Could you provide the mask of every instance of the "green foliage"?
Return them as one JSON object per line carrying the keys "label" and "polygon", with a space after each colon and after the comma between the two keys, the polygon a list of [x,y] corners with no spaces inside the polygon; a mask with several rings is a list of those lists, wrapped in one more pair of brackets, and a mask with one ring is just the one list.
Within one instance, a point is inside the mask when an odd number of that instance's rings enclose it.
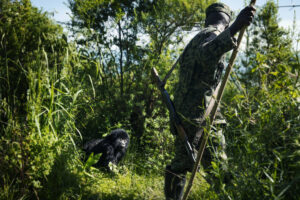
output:
{"label": "green foliage", "polygon": [[45,185],[46,180],[52,173],[60,156],[68,154],[64,167],[68,167],[70,155],[77,155],[75,143],[78,137],[73,117],[76,109],[72,96],[76,93],[77,87],[69,88],[67,75],[70,70],[71,58],[70,53],[76,56],[73,47],[67,44],[66,37],[62,33],[61,27],[52,23],[47,16],[31,6],[30,1],[1,1],[1,21],[0,32],[1,36],[0,61],[0,93],[1,100],[0,117],[0,133],[1,186],[5,192],[1,194],[1,199],[38,198],[39,192]]}
{"label": "green foliage", "polygon": [[29,84],[26,77],[26,73],[30,70],[30,64],[37,68],[39,68],[38,63],[35,65],[32,63],[33,59],[44,51],[47,57],[44,61],[51,67],[55,66],[63,54],[64,48],[66,46],[66,42],[62,37],[57,37],[57,33],[61,35],[62,29],[51,22],[46,14],[42,14],[36,8],[32,8],[29,0],[25,0],[14,2],[5,0],[1,2],[0,36],[1,34],[0,51],[1,72],[0,86],[2,97],[6,99],[12,110],[17,110],[18,114],[25,114],[24,105],[26,101],[26,95]]}
{"label": "green foliage", "polygon": [[299,190],[299,156],[296,152],[300,151],[298,141],[300,137],[299,132],[299,85],[298,80],[294,74],[298,74],[300,66],[297,56],[298,52],[292,52],[292,46],[293,40],[289,37],[288,32],[278,26],[277,12],[277,8],[273,1],[269,1],[258,13],[258,17],[253,28],[249,32],[249,37],[253,40],[247,45],[246,58],[242,61],[243,67],[240,71],[236,71],[236,76],[233,76],[231,84],[227,90],[224,100],[226,109],[224,112],[230,125],[226,128],[228,146],[227,150],[230,157],[229,168],[233,176],[232,184],[227,186],[226,190],[228,195],[235,199],[299,199],[300,195]]}
{"label": "green foliage", "polygon": [[293,43],[287,30],[285,30],[278,25],[278,9],[273,1],[269,1],[265,6],[258,14],[253,26],[249,33],[252,40],[251,44],[247,46],[246,55],[247,59],[242,62],[245,67],[245,71],[242,76],[243,82],[245,82],[247,87],[255,86],[259,85],[259,87],[273,87],[279,91],[284,90],[289,90],[289,86],[296,80],[287,78],[288,74],[293,75],[297,69],[299,71],[299,61],[297,58],[297,54],[291,51]]}
{"label": "green foliage", "polygon": [[[203,20],[203,9],[212,1],[91,1],[71,0],[70,4],[74,17],[71,24],[74,32],[75,44],[69,43],[61,28],[50,20],[48,15],[31,6],[29,0],[14,1],[4,0],[0,2],[0,181],[0,199],[160,199],[164,199],[163,190],[163,181],[164,167],[173,156],[174,136],[170,134],[168,115],[157,90],[150,80],[150,69],[155,66],[161,74],[165,75],[175,59],[181,52],[179,45],[186,33]],[[232,77],[223,102],[223,112],[229,122],[226,128],[227,152],[229,159],[229,168],[233,178],[231,184],[220,183],[223,194],[215,194],[204,180],[202,171],[198,174],[189,199],[216,199],[222,195],[229,196],[233,199],[299,199],[300,164],[299,125],[299,50],[292,51],[294,39],[285,29],[278,27],[277,6],[270,0],[259,12],[254,26],[249,31],[248,45],[240,67]],[[104,173],[90,166],[98,159],[95,155],[83,164],[80,148],[83,142],[109,132],[115,128],[125,128],[130,134],[131,144],[124,160],[120,166],[111,166],[113,173]],[[174,84],[178,79],[176,69],[165,88],[172,94]],[[226,177],[217,160],[213,164],[213,173],[220,177]]]}
{"label": "green foliage", "polygon": [[98,154],[94,155],[94,153],[93,154],[92,152],[86,161],[84,167],[85,169],[89,169],[92,165],[96,164],[100,158],[102,154]]}
{"label": "green foliage", "polygon": [[226,104],[227,109],[225,113],[229,121],[229,125],[226,130],[228,133],[228,151],[231,158],[230,163],[230,168],[234,176],[233,186],[229,190],[235,199],[251,198],[256,197],[255,199],[269,198],[288,199],[298,199],[299,197],[297,182],[299,174],[298,170],[299,166],[297,163],[300,158],[295,152],[300,147],[297,143],[299,136],[298,120],[299,116],[299,104],[286,93],[275,93],[270,90],[262,90],[256,91],[256,95],[250,95],[253,91],[249,91],[249,96],[235,90],[233,91],[228,99],[230,103]]}
{"label": "green foliage", "polygon": [[[120,200],[118,199],[139,200],[145,200],[154,199],[161,200],[165,199],[163,192],[164,178],[159,174],[144,172],[143,174],[136,174],[133,170],[128,168],[124,166],[118,166],[114,173],[104,173],[98,170],[99,169],[92,168],[87,172],[80,169],[75,172],[80,176],[81,190],[73,190],[73,195],[67,194],[64,199],[68,199],[69,196],[72,199],[85,199],[90,200],[99,199]],[[214,199],[215,195],[209,191],[208,184],[204,181],[202,176],[199,174],[196,178],[195,184],[191,193],[190,199],[200,199],[198,198]]]}
{"label": "green foliage", "polygon": [[[134,137],[136,137],[139,142],[145,131],[145,121],[153,116],[154,106],[156,106],[157,98],[154,87],[151,82],[150,75],[150,71],[153,66],[157,67],[159,71],[164,72],[171,67],[174,57],[178,57],[178,50],[169,50],[170,46],[178,45],[182,40],[184,35],[183,30],[190,30],[195,24],[203,22],[203,11],[206,6],[213,1],[195,1],[191,2],[183,0],[173,1],[92,1],[70,0],[69,3],[73,16],[72,21],[69,25],[74,35],[80,51],[84,51],[87,56],[95,62],[100,61],[99,69],[96,77],[94,73],[88,73],[93,81],[93,83],[101,81],[99,85],[95,86],[95,91],[102,92],[97,94],[97,102],[88,102],[93,104],[93,110],[95,114],[91,115],[84,111],[82,116],[83,118],[92,117],[87,122],[80,130],[88,135],[92,134],[85,127],[93,127],[94,134],[98,132],[106,132],[105,127],[113,126],[119,122],[126,125],[131,130]],[[104,127],[99,127],[100,118]],[[109,119],[107,123],[103,124],[105,119]],[[107,111],[103,114],[103,107]],[[96,109],[101,108],[101,112]]]}
{"label": "green foliage", "polygon": [[165,168],[166,163],[170,163],[171,159],[173,155],[174,145],[174,135],[170,134],[169,127],[169,121],[167,116],[160,117],[156,116],[158,117],[146,119],[145,126],[145,132],[141,139],[142,147],[142,159],[140,169],[145,170],[149,172],[159,172]]}

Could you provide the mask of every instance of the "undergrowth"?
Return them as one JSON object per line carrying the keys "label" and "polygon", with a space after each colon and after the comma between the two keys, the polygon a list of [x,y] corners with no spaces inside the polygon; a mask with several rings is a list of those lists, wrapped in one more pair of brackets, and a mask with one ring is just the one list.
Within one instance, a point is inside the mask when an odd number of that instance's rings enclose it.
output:
{"label": "undergrowth", "polygon": [[[169,133],[168,114],[150,80],[141,69],[135,66],[136,73],[140,73],[135,82],[125,82],[136,74],[132,73],[124,74],[124,91],[120,92],[120,78],[117,72],[112,68],[113,64],[108,63],[88,51],[78,47],[76,43],[68,40],[61,27],[50,20],[49,15],[31,6],[30,0],[11,1],[4,0],[0,2],[0,200],[27,199],[48,199],[117,200],[121,199],[132,200],[164,199],[163,191],[165,166],[172,159],[174,146],[174,136]],[[263,27],[253,31],[255,38],[245,61],[241,62],[247,70],[232,77],[223,100],[223,112],[228,122],[225,132],[229,162],[229,170],[233,176],[230,184],[221,183],[224,194],[233,199],[299,199],[300,162],[299,109],[299,52],[293,53],[291,49],[292,40],[276,25],[274,4],[269,2],[258,19]],[[82,145],[87,140],[105,135],[115,128],[121,127],[127,130],[131,138],[130,147],[122,164],[109,173],[87,166],[83,161]],[[218,199],[218,195],[210,187],[201,171],[196,178],[189,199]],[[166,71],[172,53],[167,53],[159,67]],[[155,65],[158,61],[147,55],[142,66]],[[213,172],[222,178],[223,173],[215,162]],[[171,83],[167,89],[173,90]],[[130,64],[136,64],[136,60]]]}

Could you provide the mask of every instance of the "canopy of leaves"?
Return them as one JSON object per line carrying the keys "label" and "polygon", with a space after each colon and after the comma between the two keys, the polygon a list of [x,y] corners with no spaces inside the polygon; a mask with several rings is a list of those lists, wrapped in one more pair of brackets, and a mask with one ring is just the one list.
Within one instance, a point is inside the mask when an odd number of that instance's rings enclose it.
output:
{"label": "canopy of leaves", "polygon": [[[138,139],[143,135],[145,119],[153,114],[154,102],[156,102],[153,87],[150,78],[150,70],[154,66],[163,73],[171,67],[173,61],[178,55],[179,45],[187,31],[192,29],[194,26],[203,22],[204,11],[208,4],[215,1],[188,1],[184,0],[156,1],[142,1],[138,0],[122,1],[94,1],[70,0],[69,3],[73,16],[72,21],[69,25],[78,44],[82,44],[78,48],[91,58],[101,61],[99,73],[102,83],[97,90],[101,91],[102,95],[99,94],[97,98],[102,99],[108,99],[106,106],[107,111],[105,116],[111,118],[110,122],[129,121]],[[117,110],[122,110],[122,113],[115,114]],[[94,82],[94,74],[90,74]],[[95,121],[94,116],[90,120]],[[162,108],[164,114],[165,108]],[[175,46],[176,48],[170,49]]]}
{"label": "canopy of leaves", "polygon": [[62,35],[62,28],[51,21],[45,13],[41,13],[37,8],[33,8],[29,0],[15,1],[3,0],[0,4],[1,15],[0,20],[0,33],[1,37],[0,46],[0,61],[1,65],[0,74],[0,91],[3,96],[1,98],[6,98],[14,110],[18,110],[18,114],[24,114],[24,105],[17,107],[19,102],[24,103],[26,100],[26,94],[28,87],[28,82],[25,74],[34,67],[38,68],[38,66],[32,66],[31,62],[39,50],[43,50],[45,53],[49,53],[47,58],[50,66],[57,64],[57,62],[63,54],[64,48],[66,45],[66,37],[62,38],[64,36],[56,37],[56,35]]}

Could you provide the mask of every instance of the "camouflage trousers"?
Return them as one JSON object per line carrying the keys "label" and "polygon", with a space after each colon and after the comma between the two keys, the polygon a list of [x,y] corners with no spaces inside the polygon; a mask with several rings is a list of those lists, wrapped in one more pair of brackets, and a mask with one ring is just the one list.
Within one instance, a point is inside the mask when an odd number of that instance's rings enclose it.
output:
{"label": "camouflage trousers", "polygon": [[[212,127],[208,141],[202,158],[201,163],[205,171],[210,170],[212,161],[217,161],[222,164],[222,168],[226,170],[227,162],[227,156],[225,152],[226,144],[222,129],[226,125],[222,124],[219,124]],[[183,141],[178,137],[176,137],[175,144],[175,155],[171,163],[171,168],[172,170],[181,174],[184,174],[188,171],[192,171],[194,163],[190,159],[187,154]],[[197,129],[195,126],[189,125],[184,127],[188,135],[189,141],[193,140],[194,134],[196,133]],[[197,146],[199,146],[203,137],[202,136]],[[196,150],[193,151],[197,154]]]}

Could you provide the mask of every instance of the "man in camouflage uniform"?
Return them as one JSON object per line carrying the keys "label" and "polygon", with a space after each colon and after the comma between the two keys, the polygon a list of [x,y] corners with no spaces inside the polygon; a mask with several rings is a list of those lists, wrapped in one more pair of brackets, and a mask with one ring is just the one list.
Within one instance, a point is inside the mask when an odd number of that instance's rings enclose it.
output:
{"label": "man in camouflage uniform", "polygon": [[[234,36],[243,26],[249,26],[254,16],[255,8],[249,6],[243,9],[239,14],[233,24],[229,26],[232,15],[230,8],[226,5],[221,3],[215,3],[206,8],[206,13],[205,28],[194,37],[189,43],[182,54],[179,61],[180,68],[179,71],[179,81],[176,87],[174,98],[174,103],[177,113],[181,116],[183,125],[189,139],[194,147],[198,147],[200,141],[193,142],[194,135],[200,127],[199,125],[206,107],[207,107],[212,95],[220,80],[224,67],[224,54],[232,49],[237,45]],[[187,155],[185,147],[181,139],[177,137],[175,143],[176,147],[175,152],[175,156],[170,165],[166,166],[165,183],[165,191],[166,199],[181,199],[185,183],[185,176],[187,171],[191,171],[194,164]],[[203,155],[202,164],[204,168],[209,170],[213,157],[225,161],[227,157],[225,153],[225,140],[220,127],[226,122],[218,111],[214,125],[215,131],[211,135],[211,142]],[[177,135],[175,128],[171,124],[171,130],[173,134]],[[207,181],[212,184],[214,178],[210,176]]]}

